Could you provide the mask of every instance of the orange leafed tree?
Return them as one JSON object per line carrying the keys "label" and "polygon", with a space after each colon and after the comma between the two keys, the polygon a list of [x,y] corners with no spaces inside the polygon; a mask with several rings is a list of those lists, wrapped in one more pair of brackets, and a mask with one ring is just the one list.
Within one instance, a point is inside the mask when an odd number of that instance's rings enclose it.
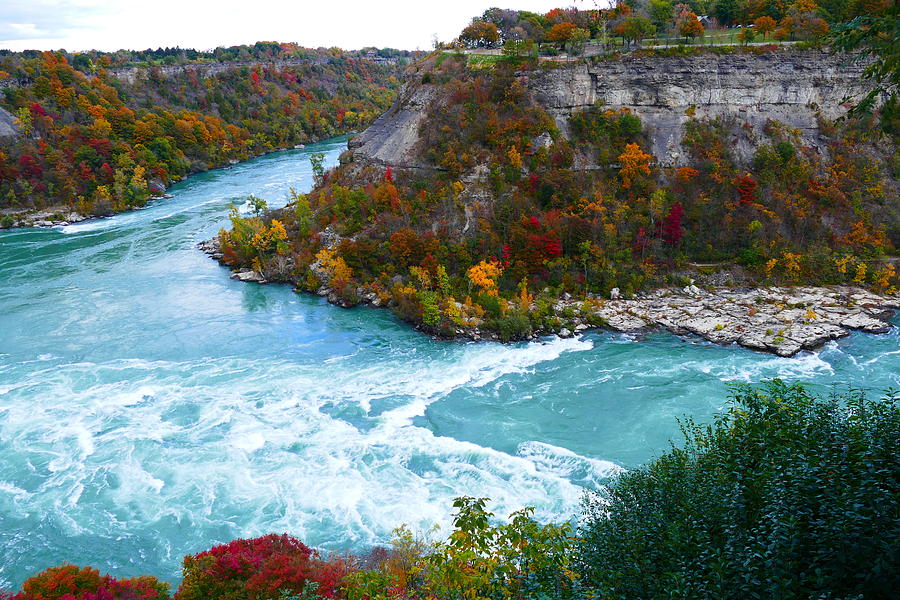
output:
{"label": "orange leafed tree", "polygon": [[777,25],[776,21],[769,16],[761,16],[754,21],[754,25],[757,31],[767,38],[768,34],[772,32],[776,29]]}
{"label": "orange leafed tree", "polygon": [[482,290],[482,292],[490,296],[497,296],[497,281],[503,269],[497,261],[485,261],[483,260],[466,271],[468,278],[471,283]]}
{"label": "orange leafed tree", "polygon": [[697,15],[691,11],[685,11],[680,14],[677,20],[677,25],[679,32],[682,36],[694,38],[702,36],[704,33],[704,27],[700,22]]}
{"label": "orange leafed tree", "polygon": [[460,39],[469,46],[489,46],[499,41],[499,31],[495,24],[482,21],[476,21],[465,28],[460,35]]}
{"label": "orange leafed tree", "polygon": [[634,143],[629,143],[622,154],[618,158],[621,164],[619,174],[622,181],[622,186],[627,189],[630,188],[636,179],[641,176],[646,176],[650,174],[650,168],[649,164],[652,156],[642,150],[638,144]]}
{"label": "orange leafed tree", "polygon": [[570,22],[563,22],[555,25],[549,30],[546,37],[547,41],[563,44],[569,41],[574,34],[577,27],[576,25]]}

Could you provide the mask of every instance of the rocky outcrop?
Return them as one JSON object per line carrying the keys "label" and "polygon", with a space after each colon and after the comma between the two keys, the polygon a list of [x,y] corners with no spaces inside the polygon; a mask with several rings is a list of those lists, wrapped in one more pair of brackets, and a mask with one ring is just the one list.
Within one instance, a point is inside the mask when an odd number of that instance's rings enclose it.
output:
{"label": "rocky outcrop", "polygon": [[368,161],[403,168],[425,168],[434,167],[423,160],[419,146],[419,126],[425,119],[428,106],[439,99],[441,89],[437,86],[424,84],[420,85],[407,83],[404,87],[392,107],[361,134],[351,139],[348,146],[355,156],[365,157]]}
{"label": "rocky outcrop", "polygon": [[9,137],[13,137],[19,134],[19,128],[15,116],[0,106],[0,138]]}
{"label": "rocky outcrop", "polygon": [[67,208],[59,207],[58,210],[51,209],[42,211],[31,212],[8,209],[0,211],[0,222],[6,222],[9,227],[46,227],[65,226],[83,221],[91,218],[72,211]]}
{"label": "rocky outcrop", "polygon": [[[185,73],[191,73],[201,79],[212,77],[230,71],[243,68],[262,67],[280,69],[318,64],[326,64],[332,59],[325,56],[312,56],[314,57],[280,59],[276,60],[241,60],[220,62],[216,61],[169,65],[116,67],[106,70],[112,77],[132,85],[138,81],[145,80],[152,76],[166,78],[178,76]],[[397,64],[398,58],[385,58],[377,57],[360,57],[360,60],[367,60],[378,63],[391,64]]]}
{"label": "rocky outcrop", "polygon": [[878,295],[855,287],[803,287],[799,288],[767,287],[745,290],[718,288],[708,292],[691,286],[682,290],[662,289],[628,300],[607,301],[592,312],[601,317],[611,329],[628,332],[652,328],[662,328],[678,334],[694,334],[719,344],[735,344],[784,356],[791,356],[804,349],[815,349],[830,340],[848,336],[853,329],[873,333],[884,333],[891,329],[890,319],[895,309],[900,309],[900,297]]}
{"label": "rocky outcrop", "polygon": [[[684,124],[691,118],[733,117],[738,133],[733,141],[739,159],[749,160],[768,120],[775,120],[800,133],[804,145],[825,151],[818,123],[818,115],[831,119],[842,116],[847,110],[846,98],[859,96],[863,91],[862,66],[846,55],[833,55],[825,51],[782,49],[771,52],[756,53],[737,49],[732,53],[701,52],[687,57],[648,56],[629,54],[539,68],[522,74],[520,80],[525,82],[534,100],[554,117],[561,132],[568,134],[567,120],[572,114],[600,102],[613,109],[629,108],[642,119],[655,157],[663,166],[680,164],[686,158],[680,146]],[[441,86],[411,79],[392,108],[350,144],[356,158],[399,167],[428,167],[421,157],[417,131],[429,105],[440,100]]]}
{"label": "rocky outcrop", "polygon": [[[684,123],[690,118],[734,118],[744,131],[759,134],[768,120],[775,120],[800,132],[805,145],[822,148],[817,115],[833,120],[847,111],[847,98],[858,97],[864,92],[863,66],[846,55],[833,55],[824,51],[780,50],[758,54],[746,52],[722,55],[703,53],[688,57],[656,57],[633,55],[544,72],[532,77],[530,85],[536,99],[557,121],[559,127],[565,132],[569,115],[599,102],[613,109],[630,108],[641,118],[649,135],[653,154],[661,164],[679,164],[684,156],[680,148]],[[739,158],[749,159],[753,150],[752,137],[739,136],[735,141]]]}

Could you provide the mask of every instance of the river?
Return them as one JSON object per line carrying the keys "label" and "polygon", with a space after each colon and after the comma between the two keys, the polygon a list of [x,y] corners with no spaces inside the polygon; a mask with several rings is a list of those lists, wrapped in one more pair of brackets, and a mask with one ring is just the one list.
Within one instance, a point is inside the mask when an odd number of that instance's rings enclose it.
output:
{"label": "river", "polygon": [[789,359],[658,333],[643,338],[607,333],[508,345],[435,341],[408,328],[383,309],[338,309],[315,297],[295,294],[287,286],[238,283],[194,246],[227,224],[228,206],[254,193],[275,206],[285,203],[289,185],[304,191],[312,185],[308,154],[321,150],[334,165],[346,139],[339,138],[297,150],[270,154],[230,168],[197,175],[169,190],[175,196],[127,214],[56,229],[0,231],[0,587],[14,588],[36,571],[65,561],[91,565],[120,577],[148,573],[177,584],[182,556],[234,538],[286,531],[321,549],[351,550],[386,541],[394,527],[406,523],[419,530],[446,521],[454,496],[487,496],[499,516],[531,504],[542,521],[575,516],[584,487],[601,486],[620,469],[636,467],[662,452],[679,436],[677,416],[708,420],[724,407],[728,384],[774,377],[805,381],[818,390],[900,387],[900,339],[897,328],[882,336],[856,335]]}

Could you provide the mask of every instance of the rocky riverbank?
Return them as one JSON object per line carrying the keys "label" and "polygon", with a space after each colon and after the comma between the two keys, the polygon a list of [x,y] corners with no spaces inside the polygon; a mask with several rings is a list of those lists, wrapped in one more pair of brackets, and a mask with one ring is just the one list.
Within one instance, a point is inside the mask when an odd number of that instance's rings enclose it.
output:
{"label": "rocky riverbank", "polygon": [[25,211],[0,211],[0,228],[45,227],[64,226],[93,218],[89,216],[84,216],[67,208],[58,210],[51,209],[31,212]]}
{"label": "rocky riverbank", "polygon": [[718,344],[737,344],[751,349],[771,352],[781,356],[792,356],[801,350],[818,348],[830,340],[848,336],[854,329],[872,333],[884,333],[890,330],[893,311],[900,308],[900,297],[879,295],[857,287],[765,287],[745,289],[717,288],[705,290],[689,286],[683,289],[660,289],[631,299],[606,301],[595,311],[611,329],[619,331],[638,331],[650,328],[663,328],[679,335],[694,334]]}
{"label": "rocky riverbank", "polygon": [[[42,210],[15,210],[7,209],[0,212],[0,229],[34,227],[43,228],[69,225],[89,220],[104,218],[112,215],[84,215],[72,210],[68,207],[53,207]],[[151,200],[170,199],[173,195],[166,194],[152,197]]]}
{"label": "rocky riverbank", "polygon": [[[855,330],[876,334],[889,332],[894,311],[900,309],[900,295],[881,295],[853,286],[805,287],[718,287],[700,288],[692,284],[684,288],[663,288],[639,294],[627,299],[619,297],[617,289],[609,300],[590,295],[586,298],[575,298],[566,294],[553,304],[554,325],[545,330],[532,331],[528,338],[551,333],[568,337],[599,326],[619,332],[642,332],[663,328],[678,335],[696,335],[718,344],[736,344],[751,349],[789,357],[803,350],[815,349],[834,339],[845,337]],[[498,333],[483,328],[483,322],[467,327],[460,327],[455,330],[456,337],[478,340],[500,339]],[[234,280],[264,284],[268,282],[264,275],[249,269],[242,269],[230,275]],[[197,247],[218,261],[223,257],[216,239],[200,243]],[[377,294],[360,289],[358,295],[362,304],[386,306]],[[316,293],[337,306],[349,306],[323,285]]]}

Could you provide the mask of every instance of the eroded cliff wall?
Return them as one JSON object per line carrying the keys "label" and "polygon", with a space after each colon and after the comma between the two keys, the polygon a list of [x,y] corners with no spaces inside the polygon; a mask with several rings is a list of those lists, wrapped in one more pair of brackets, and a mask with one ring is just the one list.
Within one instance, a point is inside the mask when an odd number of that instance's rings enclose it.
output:
{"label": "eroded cliff wall", "polygon": [[[684,154],[680,146],[684,123],[692,116],[698,118],[732,117],[741,130],[733,139],[739,158],[749,159],[767,121],[776,120],[800,132],[805,145],[824,150],[824,141],[819,130],[817,115],[832,119],[842,116],[848,108],[847,99],[858,96],[864,91],[865,82],[861,77],[863,66],[852,61],[848,56],[813,50],[780,50],[766,53],[737,52],[730,54],[702,53],[687,57],[668,57],[627,55],[589,64],[583,62],[532,71],[522,75],[532,96],[555,120],[562,133],[568,134],[568,116],[599,101],[613,109],[626,107],[634,111],[643,121],[654,156],[661,165],[678,165],[684,160]],[[417,144],[419,126],[429,105],[440,100],[439,86],[414,81],[407,86],[392,108],[350,144],[355,156],[401,167],[428,167]]]}

